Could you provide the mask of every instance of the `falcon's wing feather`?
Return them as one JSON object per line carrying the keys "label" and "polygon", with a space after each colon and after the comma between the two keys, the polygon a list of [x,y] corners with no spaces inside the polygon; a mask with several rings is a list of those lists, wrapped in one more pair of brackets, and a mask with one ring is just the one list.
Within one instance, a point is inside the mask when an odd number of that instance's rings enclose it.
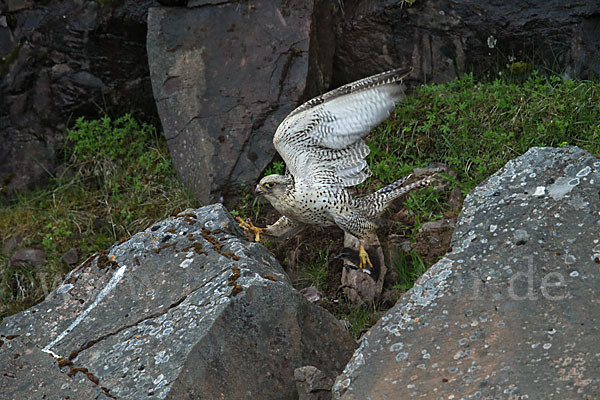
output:
{"label": "falcon's wing feather", "polygon": [[404,68],[393,70],[359,80],[348,84],[310,100],[295,109],[279,126],[273,140],[275,147],[284,160],[289,171],[296,179],[307,179],[315,185],[334,185],[351,186],[359,184],[369,177],[370,173],[365,158],[369,153],[369,148],[361,139],[375,126],[384,120],[394,108],[396,101],[404,97],[400,81],[413,70]]}

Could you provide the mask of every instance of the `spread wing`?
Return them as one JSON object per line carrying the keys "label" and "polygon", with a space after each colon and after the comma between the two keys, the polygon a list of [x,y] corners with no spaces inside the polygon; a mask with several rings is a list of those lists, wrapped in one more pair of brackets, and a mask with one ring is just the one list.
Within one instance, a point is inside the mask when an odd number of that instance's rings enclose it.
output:
{"label": "spread wing", "polygon": [[362,138],[369,133],[370,129],[382,122],[394,108],[396,102],[404,96],[401,84],[402,80],[411,72],[411,68],[393,70],[359,80],[312,99],[293,110],[279,126],[273,140],[275,147],[285,162],[289,172],[298,180],[310,182],[311,186],[336,185],[347,187],[357,185],[372,175],[365,160],[370,150]]}

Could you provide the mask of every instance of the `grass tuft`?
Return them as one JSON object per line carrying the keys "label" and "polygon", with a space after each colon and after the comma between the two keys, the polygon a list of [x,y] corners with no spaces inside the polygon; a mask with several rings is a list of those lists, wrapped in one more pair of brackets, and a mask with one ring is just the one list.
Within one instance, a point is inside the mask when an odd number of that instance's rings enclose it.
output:
{"label": "grass tuft", "polygon": [[76,247],[82,261],[96,251],[105,249],[120,239],[130,236],[157,221],[197,204],[188,194],[179,182],[171,162],[164,138],[150,125],[139,122],[129,114],[113,119],[106,115],[97,120],[77,119],[74,125],[67,133],[70,149],[65,160],[65,166],[61,174],[53,177],[53,183],[49,187],[20,196],[4,205],[0,212],[0,238],[3,242],[19,234],[23,239],[18,248],[41,248],[46,252],[47,262],[44,266],[35,268],[24,267],[8,268],[8,260],[12,254],[0,256],[0,318],[19,311],[36,303],[57,286],[71,267],[61,262],[60,257],[72,247]]}

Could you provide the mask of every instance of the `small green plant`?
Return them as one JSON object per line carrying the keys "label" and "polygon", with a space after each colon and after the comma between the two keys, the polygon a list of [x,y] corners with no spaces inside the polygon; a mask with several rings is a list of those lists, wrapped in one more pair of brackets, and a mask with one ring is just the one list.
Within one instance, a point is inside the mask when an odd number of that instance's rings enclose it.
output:
{"label": "small green plant", "polygon": [[57,250],[56,243],[63,241],[69,238],[72,233],[70,229],[66,220],[59,220],[56,224],[48,223],[46,226],[47,233],[44,236],[42,240],[42,246],[46,253],[53,253]]}
{"label": "small green plant", "polygon": [[2,77],[8,73],[10,65],[13,62],[17,59],[21,47],[21,43],[19,42],[8,54],[0,59],[0,77]]}
{"label": "small green plant", "polygon": [[426,271],[427,267],[423,261],[419,253],[414,250],[408,253],[401,252],[399,258],[393,262],[393,267],[400,277],[399,282],[393,287],[404,292],[412,288],[416,280]]}
{"label": "small green plant", "polygon": [[305,287],[309,286],[313,286],[322,293],[326,291],[327,287],[327,271],[329,260],[329,248],[319,248],[317,252],[311,261],[305,263],[301,263],[300,268],[300,278],[296,285]]}
{"label": "small green plant", "polygon": [[266,169],[264,175],[268,175],[275,174],[283,175],[285,172],[285,163],[282,161],[273,161],[271,165]]}
{"label": "small green plant", "polygon": [[156,129],[151,125],[137,122],[131,114],[126,114],[114,120],[106,115],[96,120],[88,120],[83,117],[77,118],[74,127],[68,130],[68,138],[73,144],[73,155],[77,161],[82,162],[96,161],[105,158],[121,161],[129,162],[137,159],[148,168],[152,162],[152,158],[143,153],[148,143],[158,139]]}
{"label": "small green plant", "polygon": [[360,337],[362,333],[368,329],[376,323],[379,310],[375,304],[363,304],[355,305],[345,299],[341,299],[340,303],[339,311],[333,314],[338,318],[336,319],[348,321],[348,331],[356,340]]}
{"label": "small green plant", "polygon": [[231,213],[234,217],[240,217],[244,219],[250,218],[252,222],[257,220],[261,211],[262,202],[261,198],[254,195],[247,185],[243,185],[237,200]]}
{"label": "small green plant", "polygon": [[531,65],[527,63],[517,61],[512,63],[509,67],[509,71],[514,75],[523,75],[529,73],[531,69]]}

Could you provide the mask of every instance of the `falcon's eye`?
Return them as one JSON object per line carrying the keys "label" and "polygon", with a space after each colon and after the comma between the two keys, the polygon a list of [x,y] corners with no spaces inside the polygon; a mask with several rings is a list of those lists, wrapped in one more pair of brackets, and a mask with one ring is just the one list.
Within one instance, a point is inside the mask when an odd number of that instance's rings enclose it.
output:
{"label": "falcon's eye", "polygon": [[274,187],[275,185],[275,183],[271,182],[267,182],[269,183],[265,183],[264,186],[265,188],[270,189]]}

